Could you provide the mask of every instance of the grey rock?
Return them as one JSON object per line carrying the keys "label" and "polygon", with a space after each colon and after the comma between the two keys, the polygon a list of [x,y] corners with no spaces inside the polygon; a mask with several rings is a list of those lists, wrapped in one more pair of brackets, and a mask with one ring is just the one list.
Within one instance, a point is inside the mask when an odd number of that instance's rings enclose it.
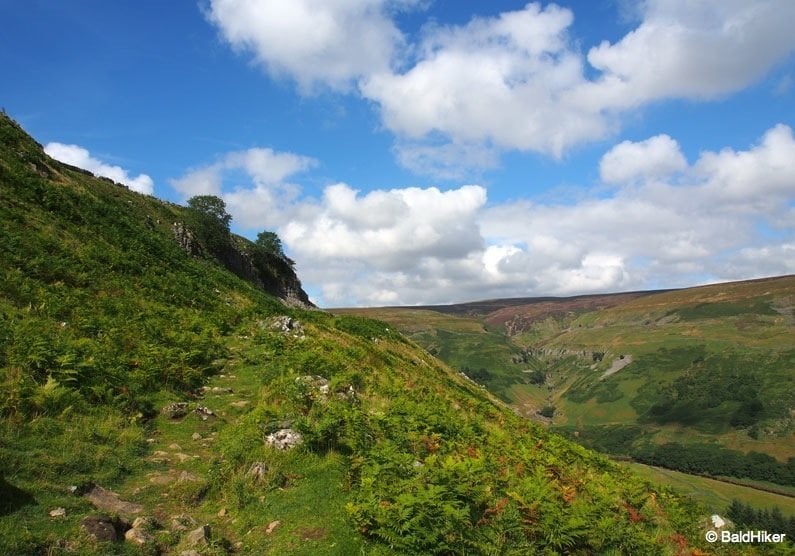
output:
{"label": "grey rock", "polygon": [[106,515],[102,514],[88,516],[80,521],[80,528],[90,536],[99,541],[113,542],[120,540],[124,532],[128,528],[127,524],[117,519],[113,519]]}
{"label": "grey rock", "polygon": [[170,404],[169,404],[161,409],[161,413],[171,419],[177,419],[185,416],[188,412],[188,402],[175,402]]}
{"label": "grey rock", "polygon": [[289,450],[303,443],[302,435],[297,431],[288,428],[278,430],[266,436],[265,443],[280,450]]}
{"label": "grey rock", "polygon": [[99,510],[110,513],[128,516],[139,513],[144,510],[142,505],[122,500],[117,493],[106,489],[98,485],[94,485],[90,490],[85,493],[84,497]]}
{"label": "grey rock", "polygon": [[128,530],[124,535],[125,541],[141,546],[148,544],[155,543],[155,538],[149,533],[143,529],[134,527]]}
{"label": "grey rock", "polygon": [[203,525],[189,532],[186,536],[186,540],[189,546],[194,546],[205,545],[208,543],[210,536],[210,529],[209,525]]}

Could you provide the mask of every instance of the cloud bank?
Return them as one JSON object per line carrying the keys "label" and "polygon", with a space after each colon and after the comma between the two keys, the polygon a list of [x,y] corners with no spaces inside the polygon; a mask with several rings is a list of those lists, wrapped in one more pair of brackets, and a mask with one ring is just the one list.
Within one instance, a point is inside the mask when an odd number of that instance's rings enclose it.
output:
{"label": "cloud bank", "polygon": [[148,195],[152,195],[154,187],[153,181],[150,176],[143,174],[133,177],[129,175],[128,171],[118,166],[107,164],[93,157],[88,150],[77,145],[51,142],[44,147],[45,153],[57,160],[89,171],[96,175],[106,177],[123,184],[132,190]]}
{"label": "cloud bank", "polygon": [[795,50],[795,38],[789,22],[795,19],[795,4],[789,0],[701,0],[648,0],[638,5],[638,25],[615,43],[605,41],[583,52],[568,33],[575,17],[571,10],[552,4],[528,3],[524,8],[488,17],[476,17],[464,25],[426,25],[420,38],[411,43],[399,29],[394,15],[401,10],[421,8],[421,2],[406,0],[337,0],[328,3],[309,0],[274,0],[266,3],[241,0],[211,0],[206,15],[225,41],[239,51],[249,52],[271,75],[292,78],[305,91],[321,86],[355,91],[376,106],[384,127],[395,135],[397,161],[415,172],[449,179],[452,169],[494,167],[497,153],[512,150],[538,152],[558,158],[574,147],[608,137],[619,129],[624,114],[663,99],[709,100],[735,92],[755,82]]}
{"label": "cloud bank", "polygon": [[[440,303],[518,295],[562,295],[682,285],[795,272],[795,141],[791,127],[780,124],[769,129],[758,142],[744,150],[726,149],[701,153],[697,160],[688,163],[675,139],[661,134],[643,141],[619,143],[604,154],[599,165],[601,179],[585,198],[573,204],[540,203],[528,199],[489,205],[486,188],[475,184],[448,189],[409,187],[363,193],[346,183],[328,184],[319,198],[305,197],[298,184],[286,185],[284,180],[316,163],[294,154],[260,150],[230,153],[212,165],[189,172],[174,185],[193,183],[196,191],[223,195],[236,222],[257,232],[264,225],[279,232],[306,285],[315,289],[315,300],[325,306]],[[277,162],[267,177],[247,169],[248,183],[218,178],[228,168],[249,168],[245,162],[255,158],[251,151]]]}

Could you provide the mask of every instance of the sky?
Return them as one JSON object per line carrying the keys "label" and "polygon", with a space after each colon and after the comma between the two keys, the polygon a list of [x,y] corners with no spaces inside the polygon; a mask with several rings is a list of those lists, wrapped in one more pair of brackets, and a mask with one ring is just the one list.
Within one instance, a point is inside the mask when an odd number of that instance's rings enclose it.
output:
{"label": "sky", "polygon": [[448,0],[113,0],[0,0],[0,105],[56,158],[111,178],[142,193],[181,204],[194,195],[216,194],[225,200],[235,232],[253,239],[263,229],[277,232],[311,299],[322,307],[437,304],[506,297],[557,296],[677,287],[795,273],[795,17],[792,0],[590,0],[547,2]]}

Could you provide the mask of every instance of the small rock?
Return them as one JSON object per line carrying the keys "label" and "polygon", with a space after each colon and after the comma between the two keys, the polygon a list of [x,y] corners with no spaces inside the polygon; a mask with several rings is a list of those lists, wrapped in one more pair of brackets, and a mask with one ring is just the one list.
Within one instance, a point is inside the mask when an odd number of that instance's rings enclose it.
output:
{"label": "small rock", "polygon": [[125,532],[124,536],[126,541],[141,546],[153,543],[155,540],[153,536],[143,529],[137,528],[134,527]]}
{"label": "small rock", "polygon": [[190,455],[182,453],[176,453],[175,455],[178,459],[180,463],[184,463],[184,462],[189,460],[198,458],[198,456]]}
{"label": "small rock", "polygon": [[234,402],[230,405],[237,408],[242,408],[250,404],[250,402],[246,400],[241,400],[239,401]]}
{"label": "small rock", "polygon": [[215,417],[215,413],[210,409],[204,406],[198,406],[194,411],[202,420],[206,421],[211,417]]}
{"label": "small rock", "polygon": [[180,556],[201,556],[201,555],[198,551],[194,550],[186,550],[180,552]]}
{"label": "small rock", "polygon": [[80,523],[80,528],[93,538],[99,541],[115,541],[120,540],[121,534],[126,528],[122,521],[111,519],[109,516],[100,514],[86,517]]}
{"label": "small rock", "polygon": [[174,531],[185,531],[197,524],[196,520],[189,516],[184,514],[179,514],[181,515],[172,516],[171,521],[171,529]]}
{"label": "small rock", "polygon": [[191,546],[206,545],[210,537],[210,529],[209,525],[203,525],[189,532],[186,537],[187,543]]}
{"label": "small rock", "polygon": [[225,508],[221,508],[218,513],[218,517],[225,517],[227,514],[227,509]]}
{"label": "small rock", "polygon": [[168,449],[176,451],[181,451],[182,449],[182,448],[179,444],[173,443],[168,446]]}
{"label": "small rock", "polygon": [[199,478],[195,475],[186,471],[182,471],[179,476],[177,481],[178,483],[199,481]]}
{"label": "small rock", "polygon": [[229,393],[233,393],[233,389],[228,387],[214,387],[210,389],[212,393],[220,394]]}
{"label": "small rock", "polygon": [[148,516],[142,516],[135,519],[132,524],[132,528],[137,529],[142,529],[149,530],[157,528],[159,526],[157,521],[154,517]]}
{"label": "small rock", "polygon": [[273,533],[273,531],[281,525],[281,521],[277,520],[270,522],[266,528],[265,533],[269,535]]}
{"label": "small rock", "polygon": [[98,485],[94,485],[91,489],[84,494],[85,498],[101,511],[116,514],[128,515],[140,513],[143,509],[142,505],[122,500],[117,493],[106,489]]}
{"label": "small rock", "polygon": [[166,406],[161,409],[161,413],[171,419],[177,419],[185,416],[188,412],[188,402],[175,402]]}
{"label": "small rock", "polygon": [[155,442],[156,440],[153,438],[147,438],[146,441],[147,443],[151,444]]}
{"label": "small rock", "polygon": [[192,434],[192,440],[201,440],[202,438],[201,434],[200,434],[196,432]]}
{"label": "small rock", "polygon": [[265,477],[268,470],[267,465],[263,462],[259,461],[254,463],[253,463],[247,472],[247,476],[253,477],[255,480],[259,480]]}
{"label": "small rock", "polygon": [[49,516],[55,518],[67,517],[66,516],[66,509],[62,507],[58,507],[49,511]]}
{"label": "small rock", "polygon": [[291,449],[303,443],[302,435],[297,431],[288,428],[286,429],[281,429],[268,435],[265,440],[267,444],[272,446],[280,450],[286,450]]}

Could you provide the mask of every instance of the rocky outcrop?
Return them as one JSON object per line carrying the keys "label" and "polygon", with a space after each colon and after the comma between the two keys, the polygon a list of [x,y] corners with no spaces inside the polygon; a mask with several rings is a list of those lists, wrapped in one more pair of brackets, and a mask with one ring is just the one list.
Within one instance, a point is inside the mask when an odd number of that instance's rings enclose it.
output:
{"label": "rocky outcrop", "polygon": [[[281,254],[259,253],[256,259],[251,256],[252,248],[251,242],[239,236],[231,235],[227,247],[215,255],[216,260],[234,274],[279,298],[288,306],[307,308],[314,307],[302,287],[293,267],[293,261]],[[206,254],[195,233],[183,222],[173,222],[172,231],[175,240],[186,253],[193,257],[200,257]]]}

